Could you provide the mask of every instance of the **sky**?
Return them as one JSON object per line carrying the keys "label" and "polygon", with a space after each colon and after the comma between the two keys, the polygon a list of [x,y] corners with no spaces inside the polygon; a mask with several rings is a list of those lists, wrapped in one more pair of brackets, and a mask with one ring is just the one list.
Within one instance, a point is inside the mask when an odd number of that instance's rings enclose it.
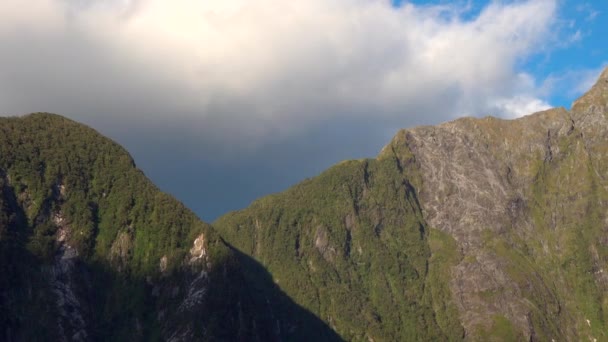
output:
{"label": "sky", "polygon": [[0,115],[11,116],[43,111],[61,114],[91,126],[126,147],[140,167],[162,190],[171,193],[208,222],[228,211],[245,207],[255,198],[282,190],[343,160],[374,157],[399,129],[443,122],[465,116],[494,116],[511,119],[555,106],[568,106],[589,88],[608,63],[608,1],[538,0],[516,1],[274,0],[44,0],[0,0]]}

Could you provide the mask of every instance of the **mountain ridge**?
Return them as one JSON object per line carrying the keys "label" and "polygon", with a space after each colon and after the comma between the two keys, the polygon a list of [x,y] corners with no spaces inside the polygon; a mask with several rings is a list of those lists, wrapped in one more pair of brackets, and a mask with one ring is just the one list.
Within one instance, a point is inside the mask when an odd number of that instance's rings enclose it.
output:
{"label": "mountain ridge", "polygon": [[512,120],[492,118],[462,118],[438,125],[400,130],[375,158],[345,161],[284,191],[257,199],[248,208],[228,213],[209,225],[169,195],[160,192],[137,167],[126,150],[90,128],[58,115],[38,113],[19,118],[0,118],[0,272],[7,275],[0,280],[0,336],[7,341],[39,339],[88,341],[93,340],[357,340],[380,341],[405,340],[486,341],[605,340],[608,329],[608,216],[603,209],[608,200],[608,68],[593,87],[568,109],[555,108]]}

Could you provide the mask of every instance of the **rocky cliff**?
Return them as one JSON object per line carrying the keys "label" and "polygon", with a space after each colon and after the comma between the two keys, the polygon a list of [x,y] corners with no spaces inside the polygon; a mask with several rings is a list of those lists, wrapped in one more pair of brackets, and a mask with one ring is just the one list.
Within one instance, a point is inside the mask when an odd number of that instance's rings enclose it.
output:
{"label": "rocky cliff", "polygon": [[607,127],[608,72],[604,72],[596,85],[573,105],[571,112],[561,108],[534,114],[515,121],[504,121],[492,118],[464,119],[434,127],[422,127],[400,132],[390,145],[393,149],[404,149],[415,155],[422,179],[419,193],[426,222],[432,227],[450,235],[457,243],[461,259],[451,271],[450,289],[467,335],[476,336],[490,333],[504,322],[513,333],[527,339],[603,340],[608,338],[604,314],[608,300],[605,295],[608,228],[605,210],[607,182],[605,156]]}

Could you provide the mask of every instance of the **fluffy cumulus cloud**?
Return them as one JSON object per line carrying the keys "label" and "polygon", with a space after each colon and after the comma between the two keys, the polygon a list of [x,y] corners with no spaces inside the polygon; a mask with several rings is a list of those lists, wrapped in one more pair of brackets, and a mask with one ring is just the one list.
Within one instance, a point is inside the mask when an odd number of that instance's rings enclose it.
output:
{"label": "fluffy cumulus cloud", "polygon": [[118,121],[127,126],[136,122],[180,129],[185,133],[223,144],[253,143],[301,134],[308,129],[332,122],[372,122],[388,130],[420,123],[434,123],[464,115],[492,115],[515,117],[548,107],[537,80],[519,70],[518,65],[532,54],[551,48],[557,23],[557,0],[491,2],[474,16],[458,5],[415,5],[407,2],[397,7],[387,0],[308,0],[304,1],[256,0],[30,0],[27,5],[21,0],[1,0],[0,5],[0,113],[17,114],[32,111],[55,111],[90,123]]}

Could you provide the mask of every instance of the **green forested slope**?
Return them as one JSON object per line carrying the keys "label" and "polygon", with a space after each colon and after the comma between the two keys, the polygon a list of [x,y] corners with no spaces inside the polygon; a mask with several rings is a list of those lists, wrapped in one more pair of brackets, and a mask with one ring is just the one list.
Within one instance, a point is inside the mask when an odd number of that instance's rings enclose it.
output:
{"label": "green forested slope", "polygon": [[[442,270],[452,262],[454,245],[449,236],[430,230],[423,219],[415,188],[420,181],[412,159],[399,160],[390,155],[376,160],[350,161],[335,166],[314,179],[305,181],[283,193],[267,197],[254,202],[248,209],[226,215],[214,223],[225,239],[266,266],[277,284],[282,289],[298,303],[315,313],[347,340],[401,341],[412,340],[444,340],[461,338],[464,333],[457,319],[456,311],[447,292],[449,279]],[[441,245],[441,252],[432,257],[432,249]]]}
{"label": "green forested slope", "polygon": [[[149,286],[142,280],[147,277],[159,278],[159,259],[166,257],[166,273],[177,272],[197,236],[204,233],[211,262],[221,263],[229,252],[209,226],[201,222],[177,201],[155,188],[135,166],[131,158],[121,147],[89,128],[56,115],[34,114],[21,118],[0,118],[0,184],[2,188],[0,230],[3,306],[4,322],[12,339],[68,339],[83,329],[89,338],[145,338],[157,336],[159,327],[146,311],[152,308],[145,300]],[[71,322],[69,318],[71,310],[82,316],[83,323]],[[65,296],[63,307],[56,308],[57,296]],[[140,332],[132,332],[135,325],[140,325]]]}
{"label": "green forested slope", "polygon": [[[268,293],[278,298],[283,296],[260,265],[242,256],[238,261],[235,255],[208,224],[203,223],[190,211],[172,197],[159,191],[135,166],[132,159],[124,149],[88,127],[56,115],[39,113],[19,118],[0,118],[0,281],[0,341],[98,340],[102,341],[199,340],[274,340],[282,335],[275,331],[274,322],[256,302],[256,289],[248,285],[242,276],[243,262],[251,269],[257,268],[260,281]],[[285,306],[329,339],[335,338],[333,333],[320,321],[285,298]]]}
{"label": "green forested slope", "polygon": [[[134,274],[145,273],[158,267],[158,259],[167,254],[170,268],[187,253],[196,235],[205,231],[211,237],[212,231],[192,213],[172,197],[159,191],[135,166],[132,159],[124,149],[91,129],[61,117],[49,114],[35,114],[22,118],[0,118],[0,166],[7,182],[13,189],[28,221],[34,224],[32,238],[28,242],[30,251],[43,259],[53,256],[53,238],[55,226],[37,227],[37,223],[52,213],[61,210],[71,227],[69,241],[83,256],[93,259],[108,259],[111,255],[112,242],[121,233],[128,233],[134,247],[125,268]],[[208,239],[213,247],[216,243],[217,237]]]}

